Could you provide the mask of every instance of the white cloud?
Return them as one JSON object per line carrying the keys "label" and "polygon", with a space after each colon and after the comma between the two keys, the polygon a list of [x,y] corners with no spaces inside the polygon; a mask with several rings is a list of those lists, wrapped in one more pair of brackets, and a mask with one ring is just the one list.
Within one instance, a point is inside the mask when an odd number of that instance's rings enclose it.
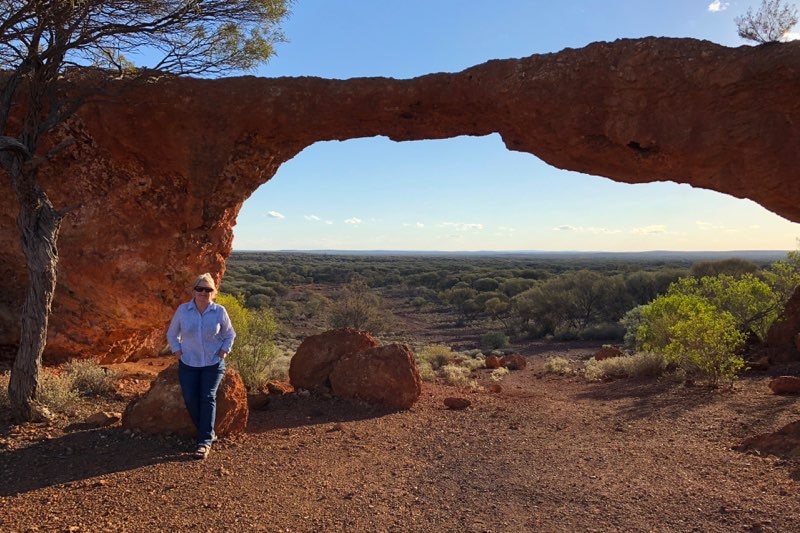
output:
{"label": "white cloud", "polygon": [[726,10],[730,4],[729,2],[723,2],[720,0],[713,0],[708,6],[708,11],[713,12],[718,12]]}
{"label": "white cloud", "polygon": [[414,225],[418,228],[424,228],[424,223],[418,222]]}
{"label": "white cloud", "polygon": [[411,227],[420,228],[418,229],[424,228],[424,224],[420,222],[416,222],[415,224],[407,223],[403,223],[402,226],[405,227]]}
{"label": "white cloud", "polygon": [[554,231],[573,231],[581,233],[588,233],[596,235],[601,234],[614,234],[621,233],[621,230],[601,227],[578,227],[566,224],[553,228]]}
{"label": "white cloud", "polygon": [[333,221],[329,220],[326,220],[325,223],[327,225],[333,225]]}
{"label": "white cloud", "polygon": [[569,225],[564,224],[566,225],[560,225],[554,228],[553,227],[554,231],[575,231],[579,229],[573,226]]}
{"label": "white cloud", "polygon": [[481,230],[484,228],[484,225],[479,223],[463,223],[443,222],[440,227],[453,228],[458,231],[462,231]]}
{"label": "white cloud", "polygon": [[344,221],[346,224],[357,225],[361,224],[363,222],[362,219],[360,219],[356,217],[351,217],[353,218],[347,219]]}
{"label": "white cloud", "polygon": [[662,234],[667,232],[666,225],[650,225],[646,226],[632,229],[631,233],[639,235]]}
{"label": "white cloud", "polygon": [[286,217],[284,215],[276,211],[269,211],[267,214],[267,215],[272,218],[283,219]]}
{"label": "white cloud", "polygon": [[499,231],[504,232],[512,232],[516,231],[515,228],[507,227],[503,226],[499,226],[498,229]]}
{"label": "white cloud", "polygon": [[321,220],[320,217],[319,217],[315,215],[304,215],[305,220],[310,221],[319,221]]}
{"label": "white cloud", "polygon": [[787,42],[796,40],[800,40],[800,33],[796,32],[787,32],[779,39],[783,42]]}

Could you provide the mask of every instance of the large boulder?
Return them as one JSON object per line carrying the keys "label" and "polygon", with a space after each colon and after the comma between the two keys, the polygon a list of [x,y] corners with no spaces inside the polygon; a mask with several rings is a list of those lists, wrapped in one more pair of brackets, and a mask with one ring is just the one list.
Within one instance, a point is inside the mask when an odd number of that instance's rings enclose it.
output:
{"label": "large boulder", "polygon": [[404,344],[392,344],[384,346],[376,346],[355,354],[350,355],[338,361],[330,375],[330,381],[333,393],[340,397],[358,399],[399,409],[409,409],[421,395],[421,381],[412,351]]}
{"label": "large boulder", "polygon": [[[178,375],[178,363],[162,371],[153,381],[149,390],[142,396],[132,401],[125,410],[122,417],[122,427],[147,433],[171,433],[189,436],[196,436],[196,430],[184,405]],[[220,436],[244,433],[249,415],[246,389],[239,373],[228,367],[219,387],[217,395],[217,407],[215,423],[215,433]]]}
{"label": "large boulder", "polygon": [[289,376],[292,386],[298,389],[307,389],[312,390],[329,386],[329,377],[338,361],[345,357],[354,355],[379,345],[379,342],[367,333],[349,328],[342,328],[307,337],[298,348],[290,363]]}

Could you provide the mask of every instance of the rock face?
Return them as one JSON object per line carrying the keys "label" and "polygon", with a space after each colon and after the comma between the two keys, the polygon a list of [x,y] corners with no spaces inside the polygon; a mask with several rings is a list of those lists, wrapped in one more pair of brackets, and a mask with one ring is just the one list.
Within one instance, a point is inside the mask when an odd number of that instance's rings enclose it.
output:
{"label": "rock face", "polygon": [[337,363],[330,375],[330,380],[333,393],[344,398],[360,399],[375,404],[380,404],[397,409],[409,409],[421,395],[421,381],[412,352],[406,345],[391,344],[372,348],[344,358]]}
{"label": "rock face", "polygon": [[307,337],[298,348],[290,363],[289,376],[292,387],[311,390],[330,386],[329,379],[331,373],[338,362],[342,359],[359,353],[379,345],[379,342],[367,333],[348,328],[342,328]]}
{"label": "rock face", "polygon": [[800,331],[800,287],[792,295],[787,302],[780,318],[771,325],[766,335],[765,348],[773,362],[782,362],[796,360],[800,350],[797,339]]}
{"label": "rock face", "polygon": [[[670,180],[750,199],[790,220],[800,221],[800,180],[795,179],[800,157],[800,42],[731,48],[691,39],[648,38],[601,43],[528,58],[490,61],[458,73],[431,74],[412,79],[366,78],[335,80],[308,77],[263,79],[248,77],[213,80],[163,78],[128,88],[124,95],[91,102],[49,139],[51,144],[70,136],[76,142],[41,169],[42,183],[57,208],[78,205],[61,225],[59,277],[45,358],[52,361],[80,355],[108,363],[153,354],[164,345],[164,327],[196,274],[209,271],[221,278],[232,243],[232,229],[242,203],[284,163],[315,142],[382,135],[397,141],[499,134],[509,149],[534,154],[553,166],[632,183]],[[0,345],[18,341],[18,314],[27,280],[15,228],[16,204],[9,199],[0,206],[0,272],[6,287],[0,300]],[[7,179],[0,179],[0,197],[12,199]],[[103,88],[119,89],[119,81],[104,80]]]}
{"label": "rock face", "polygon": [[[122,417],[122,427],[133,429],[147,433],[172,433],[191,436],[196,436],[196,431],[184,404],[178,379],[178,363],[164,370],[154,379],[148,392],[128,405]],[[215,431],[218,436],[243,433],[246,427],[249,414],[246,389],[238,373],[229,368],[226,371],[217,393],[217,409],[215,423]]]}

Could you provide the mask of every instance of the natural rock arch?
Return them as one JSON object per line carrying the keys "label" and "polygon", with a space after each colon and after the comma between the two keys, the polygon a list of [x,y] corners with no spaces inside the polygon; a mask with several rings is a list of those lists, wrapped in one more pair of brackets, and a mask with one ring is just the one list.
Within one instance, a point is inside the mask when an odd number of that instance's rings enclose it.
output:
{"label": "natural rock arch", "polygon": [[[670,180],[753,200],[790,220],[800,221],[800,142],[800,42],[733,48],[691,39],[646,38],[593,44],[581,49],[517,59],[495,60],[454,74],[432,74],[412,79],[368,78],[337,80],[303,77],[294,78],[164,79],[129,90],[122,99],[88,105],[56,135],[74,137],[78,142],[43,171],[45,186],[57,206],[81,204],[61,227],[59,279],[45,357],[52,360],[76,356],[94,356],[105,363],[153,353],[163,345],[163,328],[194,274],[205,270],[222,273],[232,245],[232,228],[242,203],[284,163],[314,142],[383,135],[397,141],[499,133],[508,149],[532,153],[553,166],[633,183]],[[10,201],[0,208],[0,270],[8,288],[0,301],[1,343],[14,344],[17,334],[17,314],[26,280],[14,222],[17,207]]]}

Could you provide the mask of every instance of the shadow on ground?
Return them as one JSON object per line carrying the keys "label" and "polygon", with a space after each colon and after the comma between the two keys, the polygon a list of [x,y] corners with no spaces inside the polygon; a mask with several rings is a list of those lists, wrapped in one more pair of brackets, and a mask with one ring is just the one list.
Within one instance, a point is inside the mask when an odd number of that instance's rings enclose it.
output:
{"label": "shadow on ground", "polygon": [[314,395],[289,394],[271,396],[267,409],[250,411],[247,433],[261,433],[269,431],[340,422],[345,422],[378,418],[397,412],[396,410],[382,406],[347,400],[327,395]]}
{"label": "shadow on ground", "polygon": [[136,437],[127,434],[119,427],[70,432],[57,438],[35,442],[28,447],[0,452],[0,496],[12,496],[46,487],[93,478],[116,472],[131,470],[159,463],[193,460],[188,453],[189,447],[188,441],[175,437],[142,436]]}

